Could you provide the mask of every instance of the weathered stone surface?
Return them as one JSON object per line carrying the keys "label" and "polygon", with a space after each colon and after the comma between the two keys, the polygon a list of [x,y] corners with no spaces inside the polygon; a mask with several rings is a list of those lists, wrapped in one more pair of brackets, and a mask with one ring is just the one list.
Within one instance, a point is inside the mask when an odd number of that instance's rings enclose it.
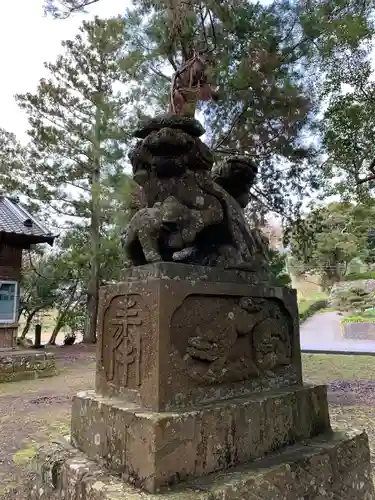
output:
{"label": "weathered stone surface", "polygon": [[146,412],[132,403],[99,397],[93,392],[81,393],[74,398],[72,416],[72,443],[90,458],[103,464],[114,474],[119,474],[130,483],[147,491],[154,492],[164,486],[207,474],[216,470],[226,469],[247,461],[256,459],[285,446],[317,435],[330,429],[325,386],[293,388],[258,394],[242,399],[236,399],[197,408],[164,413]]}
{"label": "weathered stone surface", "polygon": [[359,322],[357,323],[343,323],[342,326],[343,333],[343,337],[347,339],[362,340],[370,340],[375,341],[375,322],[369,322],[365,323]]}
{"label": "weathered stone surface", "polygon": [[151,132],[158,131],[163,128],[180,129],[195,137],[199,137],[205,133],[205,130],[199,121],[191,117],[178,116],[170,114],[172,115],[160,115],[141,123],[140,127],[133,133],[134,137],[145,139]]}
{"label": "weathered stone surface", "polygon": [[[259,275],[245,267],[241,267],[221,269],[216,267],[167,262],[159,262],[125,269],[123,275],[124,281],[142,281],[171,280],[179,282],[185,280],[193,282],[198,281],[198,282],[225,283],[235,285],[247,285],[252,286],[257,284],[267,288],[270,285],[259,279]],[[292,296],[296,293],[289,289],[285,291],[287,295]]]}
{"label": "weathered stone surface", "polygon": [[200,123],[191,118],[167,115],[153,120],[135,135],[144,139],[138,142],[129,155],[133,171],[133,178],[143,191],[145,203],[132,217],[123,234],[123,245],[128,267],[163,261],[170,262],[176,261],[188,264],[198,264],[223,268],[246,265],[266,278],[270,274],[268,245],[258,231],[250,230],[243,211],[249,200],[249,192],[255,180],[257,169],[250,160],[242,156],[231,157],[220,172],[212,172],[214,157],[212,151],[198,138],[195,130]]}
{"label": "weathered stone surface", "polygon": [[[132,207],[136,209],[121,237],[126,260],[125,282],[102,288],[98,322],[96,392],[79,394],[73,401],[71,440],[75,448],[55,445],[40,454],[29,500],[323,500],[375,500],[371,478],[367,436],[363,433],[347,436],[331,433],[325,387],[304,387],[302,383],[297,302],[295,291],[272,286],[273,278],[270,270],[268,244],[259,231],[249,229],[244,212],[258,168],[249,158],[237,155],[214,169],[214,153],[199,139],[204,130],[194,118],[167,115],[150,121],[134,134],[141,139],[129,154],[134,180],[142,190]],[[171,89],[171,110],[176,114],[193,111],[197,98],[190,91],[209,92],[209,83],[195,63],[193,68],[185,67],[174,76]],[[193,61],[199,63],[199,53],[194,52]],[[182,76],[190,77],[185,85]]]}
{"label": "weathered stone surface", "polygon": [[252,159],[246,156],[237,155],[229,157],[223,162],[216,164],[212,169],[212,176],[213,180],[232,196],[239,204],[242,208],[246,208],[250,200],[249,186],[253,186],[258,170]]}
{"label": "weathered stone surface", "polygon": [[34,472],[28,500],[225,500],[295,500],[299,499],[320,500],[371,500],[375,498],[370,469],[368,441],[366,433],[353,432],[348,435],[339,433],[324,435],[305,442],[301,445],[290,446],[281,452],[268,457],[251,465],[242,466],[222,473],[212,474],[204,478],[185,483],[177,487],[163,489],[157,494],[149,494],[138,490],[110,474],[67,444],[59,445],[55,443],[40,450],[34,465]]}
{"label": "weathered stone surface", "polygon": [[0,382],[7,382],[48,377],[56,374],[56,370],[54,357],[52,353],[41,352],[37,352],[29,350],[22,351],[20,350],[10,351],[0,352]]}
{"label": "weathered stone surface", "polygon": [[225,282],[211,282],[200,280],[157,279],[145,281],[129,281],[102,288],[100,306],[96,387],[97,393],[106,396],[124,396],[147,409],[160,411],[246,395],[254,392],[302,383],[296,296],[294,291],[263,285],[250,285]]}

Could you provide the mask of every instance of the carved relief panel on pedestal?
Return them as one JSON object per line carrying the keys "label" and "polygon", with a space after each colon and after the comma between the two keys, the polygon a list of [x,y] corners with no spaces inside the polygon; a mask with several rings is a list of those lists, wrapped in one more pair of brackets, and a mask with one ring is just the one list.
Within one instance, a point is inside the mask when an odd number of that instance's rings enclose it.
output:
{"label": "carved relief panel on pedestal", "polygon": [[189,295],[175,312],[171,321],[173,343],[183,361],[190,378],[205,385],[235,382],[258,377],[271,377],[292,363],[292,346],[293,324],[292,318],[280,300],[267,298],[202,296]]}

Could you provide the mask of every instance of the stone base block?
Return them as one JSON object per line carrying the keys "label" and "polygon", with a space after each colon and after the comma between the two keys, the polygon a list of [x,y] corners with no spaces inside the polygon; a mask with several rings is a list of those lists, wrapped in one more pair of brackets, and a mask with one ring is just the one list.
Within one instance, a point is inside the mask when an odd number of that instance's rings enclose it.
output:
{"label": "stone base block", "polygon": [[40,450],[36,459],[28,500],[225,500],[296,500],[300,499],[317,500],[375,500],[370,467],[370,456],[366,432],[348,434],[332,433],[315,438],[304,443],[288,447],[281,452],[246,466],[242,466],[223,473],[213,474],[173,488],[164,489],[156,494],[145,493],[113,476],[76,450],[65,444],[59,445],[55,443]]}
{"label": "stone base block", "polygon": [[196,408],[159,413],[145,410],[123,400],[107,399],[92,392],[81,393],[74,398],[72,413],[72,443],[89,457],[138,487],[150,492],[155,492],[161,487],[204,475],[262,457],[289,444],[313,437],[330,428],[325,386],[307,387],[294,387],[258,393],[249,398],[235,399]]}
{"label": "stone base block", "polygon": [[37,352],[29,350],[16,350],[12,351],[0,351],[0,383],[22,380],[42,378],[52,376],[56,374],[55,360],[53,354],[44,352]]}

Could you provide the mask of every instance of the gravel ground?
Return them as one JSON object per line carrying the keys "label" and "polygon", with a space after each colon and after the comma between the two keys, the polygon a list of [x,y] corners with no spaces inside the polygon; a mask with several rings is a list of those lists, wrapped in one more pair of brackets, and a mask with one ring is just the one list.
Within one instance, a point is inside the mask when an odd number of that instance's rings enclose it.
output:
{"label": "gravel ground", "polygon": [[368,381],[364,380],[354,381],[349,381],[340,380],[336,381],[333,381],[328,384],[328,392],[331,405],[332,404],[338,404],[343,407],[347,406],[358,405],[358,404],[371,407],[375,407],[375,381]]}
{"label": "gravel ground", "polygon": [[95,364],[94,347],[74,346],[68,347],[54,348],[56,363],[60,373],[54,377],[35,381],[17,382],[0,385],[0,500],[26,500],[26,495],[23,485],[25,484],[29,465],[38,443],[44,440],[53,438],[68,432],[72,396],[80,390],[92,388],[94,384]]}

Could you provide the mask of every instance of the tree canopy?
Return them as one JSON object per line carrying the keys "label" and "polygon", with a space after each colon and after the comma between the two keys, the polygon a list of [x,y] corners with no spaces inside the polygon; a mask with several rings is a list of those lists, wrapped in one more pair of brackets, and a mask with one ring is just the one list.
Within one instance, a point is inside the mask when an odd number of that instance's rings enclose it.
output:
{"label": "tree canopy", "polygon": [[337,194],[348,200],[363,202],[370,198],[375,178],[375,150],[374,141],[375,121],[374,117],[375,89],[369,51],[362,51],[356,59],[348,57],[343,65],[343,72],[339,75],[335,75],[333,91],[321,126],[323,141],[328,158],[325,164],[324,177],[331,182],[331,187],[327,194]]}
{"label": "tree canopy", "polygon": [[[291,228],[289,234],[291,250],[294,261],[294,268],[298,269],[300,273],[311,273],[320,276],[324,287],[329,288],[334,282],[339,281],[345,274],[351,261],[356,257],[360,257],[364,260],[372,254],[371,241],[369,237],[369,230],[375,226],[375,206],[339,202],[316,208],[309,213],[299,224]],[[307,239],[300,236],[301,231],[311,236]]]}
{"label": "tree canopy", "polygon": [[[192,48],[209,47],[210,69],[212,80],[217,86],[220,98],[218,103],[207,102],[201,105],[200,112],[207,130],[206,140],[218,156],[229,154],[234,151],[254,156],[260,167],[260,179],[253,193],[258,210],[274,210],[285,215],[297,214],[303,200],[320,186],[319,152],[311,138],[314,131],[316,114],[320,107],[324,81],[331,81],[344,55],[356,57],[359,50],[370,45],[373,31],[371,14],[375,3],[369,0],[363,2],[322,0],[307,2],[276,0],[266,5],[245,0],[229,2],[162,0],[134,0],[131,7],[121,13],[126,23],[123,68],[134,83],[130,97],[137,116],[166,110],[171,75],[183,62]],[[81,0],[49,0],[46,4],[47,11],[56,16],[63,16],[81,10],[96,2]]]}

